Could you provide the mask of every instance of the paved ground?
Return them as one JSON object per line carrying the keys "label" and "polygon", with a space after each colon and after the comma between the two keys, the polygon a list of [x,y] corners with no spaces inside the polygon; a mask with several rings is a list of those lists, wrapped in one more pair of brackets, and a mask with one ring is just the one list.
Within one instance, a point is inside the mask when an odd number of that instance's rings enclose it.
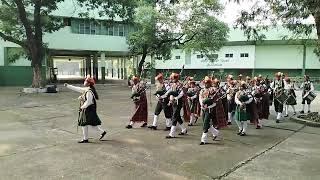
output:
{"label": "paved ground", "polygon": [[[37,180],[52,179],[90,180],[97,179],[157,179],[161,180],[172,179],[178,180],[193,179],[233,179],[238,180],[273,179],[320,179],[320,130],[287,121],[278,125],[272,120],[265,121],[264,129],[258,130],[251,126],[247,138],[235,135],[236,129],[234,125],[221,131],[224,137],[222,141],[203,146],[198,146],[201,133],[201,123],[189,129],[189,135],[170,140],[164,138],[167,134],[163,130],[153,131],[137,127],[131,131],[124,128],[128,121],[131,111],[132,104],[128,98],[129,88],[106,85],[98,88],[101,98],[98,102],[100,115],[104,126],[108,131],[105,142],[96,140],[99,134],[90,128],[91,144],[79,144],[75,142],[81,138],[81,130],[77,131],[76,125],[78,101],[76,99],[79,94],[64,90],[57,94],[49,94],[27,95],[19,93],[19,88],[0,88],[0,180],[23,179]],[[151,121],[153,108],[149,108],[150,118]],[[164,122],[162,117],[160,127],[164,128]],[[316,108],[320,107],[319,102]]]}

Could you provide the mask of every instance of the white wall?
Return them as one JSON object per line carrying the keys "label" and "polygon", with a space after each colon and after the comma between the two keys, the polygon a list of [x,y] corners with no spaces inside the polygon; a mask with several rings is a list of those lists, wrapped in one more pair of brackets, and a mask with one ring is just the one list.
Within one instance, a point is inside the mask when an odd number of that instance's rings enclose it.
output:
{"label": "white wall", "polygon": [[[185,53],[181,50],[175,50],[173,51],[171,60],[164,61],[160,60],[156,60],[156,69],[180,69],[184,64],[186,69],[230,69],[234,68],[239,69],[247,69],[254,68],[254,62],[255,46],[251,45],[246,46],[226,46],[221,48],[219,52],[217,52],[219,58],[213,63],[209,61],[204,58],[197,58],[197,55],[201,54],[196,52],[191,54],[191,64],[185,64]],[[240,57],[240,53],[248,53],[250,57]],[[233,58],[226,58],[224,54],[233,54]],[[174,59],[178,54],[182,59]]]}

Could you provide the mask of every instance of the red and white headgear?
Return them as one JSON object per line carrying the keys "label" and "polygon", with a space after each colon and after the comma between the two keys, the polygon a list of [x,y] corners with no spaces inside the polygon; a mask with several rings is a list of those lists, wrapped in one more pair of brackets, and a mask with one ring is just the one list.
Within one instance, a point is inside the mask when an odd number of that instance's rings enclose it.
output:
{"label": "red and white headgear", "polygon": [[178,73],[172,73],[170,76],[170,80],[179,80],[180,76]]}
{"label": "red and white headgear", "polygon": [[87,75],[86,80],[85,78],[85,82],[86,82],[91,85],[95,85],[95,81],[94,78],[91,77],[91,75]]}
{"label": "red and white headgear", "polygon": [[137,76],[134,76],[130,79],[134,82],[139,82],[140,80],[141,79]]}
{"label": "red and white headgear", "polygon": [[155,77],[155,80],[159,80],[157,81],[162,80],[163,80],[163,75],[164,74],[160,73]]}

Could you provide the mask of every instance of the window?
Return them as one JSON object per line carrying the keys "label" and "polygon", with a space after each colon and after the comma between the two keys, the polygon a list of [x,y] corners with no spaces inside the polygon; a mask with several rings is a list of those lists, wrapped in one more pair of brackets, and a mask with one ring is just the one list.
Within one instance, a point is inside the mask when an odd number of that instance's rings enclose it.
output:
{"label": "window", "polygon": [[119,36],[124,36],[124,26],[123,25],[119,25]]}
{"label": "window", "polygon": [[107,30],[108,30],[108,34],[109,36],[113,36],[114,35],[113,32],[113,27],[108,27]]}
{"label": "window", "polygon": [[240,57],[249,57],[249,54],[247,53],[242,53],[241,52]]}
{"label": "window", "polygon": [[85,32],[85,23],[83,22],[82,21],[79,25],[79,32],[80,34],[84,34]]}
{"label": "window", "polygon": [[175,56],[175,59],[181,59],[181,56]]}
{"label": "window", "polygon": [[71,26],[71,18],[63,18],[63,22],[65,26]]}
{"label": "window", "polygon": [[115,24],[113,26],[113,35],[115,36],[119,36],[119,25]]}
{"label": "window", "polygon": [[90,34],[90,23],[89,22],[85,22],[85,34]]}
{"label": "window", "polygon": [[199,54],[201,55],[197,55],[197,58],[200,59],[204,57],[203,54]]}
{"label": "window", "polygon": [[228,58],[233,58],[233,54],[225,54],[225,57]]}

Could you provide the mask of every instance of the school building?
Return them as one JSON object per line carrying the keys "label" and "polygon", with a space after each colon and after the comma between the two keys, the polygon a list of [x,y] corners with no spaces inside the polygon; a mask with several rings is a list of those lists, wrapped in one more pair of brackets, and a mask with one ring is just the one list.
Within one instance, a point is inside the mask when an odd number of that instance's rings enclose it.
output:
{"label": "school building", "polygon": [[[43,79],[48,82],[52,80],[56,73],[58,80],[76,80],[81,79],[87,74],[92,74],[100,80],[111,79],[121,80],[127,78],[130,74],[134,73],[140,58],[130,55],[126,38],[130,32],[135,31],[134,25],[130,24],[126,24],[119,21],[112,23],[98,18],[94,20],[86,20],[79,17],[77,12],[69,8],[73,5],[64,4],[55,15],[64,18],[65,27],[56,32],[50,33],[44,35],[44,41],[48,46],[48,50],[45,57],[42,70],[43,74]],[[232,74],[255,75],[259,74],[272,76],[277,71],[281,71],[291,76],[300,76],[305,73],[313,77],[320,77],[320,63],[319,58],[313,52],[315,47],[313,42],[316,38],[316,33],[312,34],[307,43],[304,37],[294,40],[283,40],[283,36],[291,36],[290,32],[282,28],[274,28],[265,32],[266,40],[261,42],[249,41],[240,29],[231,29],[227,43],[217,52],[213,52],[216,59],[213,61],[206,58],[203,54],[195,52],[185,52],[178,49],[172,51],[172,57],[170,60],[154,59],[156,72],[166,72],[179,71],[184,64],[185,74],[195,76],[199,79],[212,74],[223,77],[227,74]],[[0,86],[27,86],[31,84],[33,73],[28,60],[22,56],[17,61],[11,61],[19,49],[18,45],[6,41],[0,40]],[[149,56],[148,61],[152,61]]]}

